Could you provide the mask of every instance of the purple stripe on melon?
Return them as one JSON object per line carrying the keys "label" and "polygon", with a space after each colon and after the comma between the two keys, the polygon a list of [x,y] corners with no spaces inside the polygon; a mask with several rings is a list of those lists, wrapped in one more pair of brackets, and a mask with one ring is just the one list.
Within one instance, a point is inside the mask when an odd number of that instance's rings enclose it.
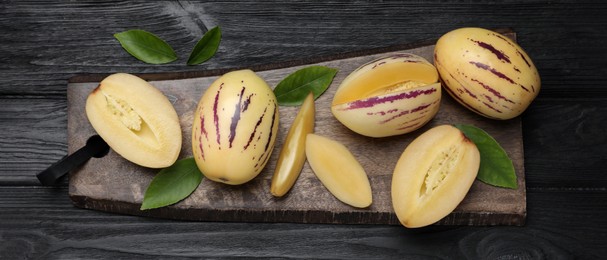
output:
{"label": "purple stripe on melon", "polygon": [[265,115],[267,111],[267,107],[266,107],[257,122],[252,133],[251,134],[248,141],[244,147],[244,150],[246,150],[249,146],[253,140],[254,137],[259,126],[262,122]]}
{"label": "purple stripe on melon", "polygon": [[[450,84],[446,84],[448,85],[444,88],[447,92],[452,97],[459,103],[463,106],[474,112],[478,114],[483,115],[489,118],[496,119],[500,119],[498,118],[487,115],[484,113],[466,103],[460,96],[453,92],[451,88],[447,86]],[[451,76],[458,84],[463,85],[458,81],[450,74],[449,76]],[[444,81],[448,82],[448,79],[445,78]],[[437,63],[438,66],[440,66],[440,63]]]}
{"label": "purple stripe on melon", "polygon": [[515,46],[514,46],[510,40],[506,38],[502,35],[497,33],[492,33],[490,34],[502,40],[508,44],[513,47],[517,47]]}
{"label": "purple stripe on melon", "polygon": [[506,101],[510,103],[515,104],[515,102],[505,97],[500,93],[496,90],[487,85],[480,81],[476,79],[471,79],[472,81],[477,83],[483,87],[485,89],[491,93],[498,98]]}
{"label": "purple stripe on melon", "polygon": [[409,92],[405,92],[398,94],[389,96],[375,97],[370,98],[362,100],[352,101],[347,107],[341,110],[347,110],[363,108],[374,107],[373,106],[389,102],[391,103],[398,100],[405,99],[415,98],[421,95],[428,95],[433,93],[437,91],[436,87],[431,89],[421,90],[414,90]]}
{"label": "purple stripe on melon", "polygon": [[489,104],[485,102],[482,102],[484,105],[495,111],[499,113],[501,113],[503,112],[495,108]]}
{"label": "purple stripe on melon", "polygon": [[[424,115],[430,112],[430,109],[426,110],[425,110],[419,113],[420,115]],[[432,103],[433,105],[437,103],[437,101],[436,101]]]}
{"label": "purple stripe on melon", "polygon": [[396,59],[405,57],[409,58],[407,57],[415,57],[414,55],[407,53],[398,53],[393,55],[392,54],[391,59]]}
{"label": "purple stripe on melon", "polygon": [[493,99],[489,96],[484,94],[482,96],[486,98],[490,103],[493,103]]}
{"label": "purple stripe on melon", "polygon": [[[274,103],[274,107],[271,125],[270,127],[270,131],[262,156],[259,157],[256,164],[255,164],[254,168],[265,165],[267,162],[270,156],[271,150],[269,145],[271,141],[273,132],[272,130],[274,125],[275,121],[277,121],[276,115],[277,113],[277,105],[278,104]],[[264,156],[265,158],[261,165],[259,164]]]}
{"label": "purple stripe on melon", "polygon": [[472,64],[481,69],[486,70],[499,77],[511,83],[512,84],[518,85],[526,91],[529,92],[529,90],[525,87],[522,85],[517,83],[510,78],[504,74],[492,68],[488,65],[478,62],[471,61],[468,63]]}
{"label": "purple stripe on melon", "polygon": [[518,55],[521,57],[528,66],[529,67],[531,67],[531,65],[521,52],[517,50]]}
{"label": "purple stripe on melon", "polygon": [[374,65],[371,69],[374,69],[379,66],[386,64],[386,62],[384,61],[380,62],[379,62],[375,64]]}
{"label": "purple stripe on melon", "polygon": [[[257,159],[257,163],[252,167],[257,168],[257,166],[261,166],[265,165],[270,157],[270,156],[272,149],[267,149],[270,148],[270,143],[272,140],[272,135],[273,131],[272,130],[274,127],[274,122],[277,121],[276,114],[276,110],[277,106],[275,102],[274,104],[274,112],[272,115],[272,123],[270,126],[270,133],[268,136],[268,142],[267,140],[266,145],[264,148],[263,154]],[[262,158],[265,158],[262,164],[258,164],[262,161]]]}
{"label": "purple stripe on melon", "polygon": [[220,93],[223,87],[224,83],[221,83],[217,92],[215,96],[213,108],[214,119],[214,123],[216,131],[216,138],[217,144],[220,144],[220,135],[219,126],[218,107],[218,102]]}
{"label": "purple stripe on melon", "polygon": [[244,104],[242,110],[242,112],[245,112],[248,108],[249,105],[251,101],[251,99],[254,94],[253,92],[252,94],[251,94],[245,99]]}
{"label": "purple stripe on melon", "polygon": [[450,88],[446,87],[448,88],[444,88],[450,95],[451,96],[462,105],[467,108],[479,114],[483,115],[485,114],[481,112],[475,108],[470,106],[465,102],[457,95],[452,92]]}
{"label": "purple stripe on melon", "polygon": [[509,39],[498,33],[497,33],[486,34],[488,35],[492,35],[502,40],[508,44],[509,45],[513,47],[511,48],[518,49],[518,47],[513,44],[512,40]]}
{"label": "purple stripe on melon", "polygon": [[277,108],[276,102],[275,104],[274,102],[274,107],[272,115],[271,124],[269,129],[270,131],[267,142],[266,143],[264,149],[264,151],[268,151],[269,145],[272,138],[273,130],[272,130],[274,126],[276,120]]}
{"label": "purple stripe on melon", "polygon": [[199,149],[202,160],[205,160],[204,152],[203,147],[202,136],[204,135],[208,142],[208,136],[206,130],[204,126],[204,118],[201,114],[200,119],[201,120],[200,127],[200,133],[198,136]]}
{"label": "purple stripe on melon", "polygon": [[[515,49],[516,49],[517,54],[521,57],[528,66],[528,67],[532,67],[530,63],[518,49],[519,49],[519,47],[514,45],[510,40],[499,34],[495,33],[491,35],[493,35],[500,39],[501,39],[507,43]],[[519,70],[515,68],[515,70],[520,72]]]}
{"label": "purple stripe on melon", "polygon": [[404,110],[406,111],[401,111],[400,113],[385,120],[380,121],[380,124],[383,124],[393,120],[397,118],[408,114],[412,112],[409,110]]}
{"label": "purple stripe on melon", "polygon": [[391,109],[386,111],[372,112],[367,112],[367,115],[371,116],[372,115],[377,115],[384,116],[384,115],[393,113],[398,111],[400,109]]}
{"label": "purple stripe on melon", "polygon": [[405,122],[404,122],[399,125],[406,125],[410,123],[415,122],[419,120],[424,118],[426,116],[421,115],[417,117]]}
{"label": "purple stripe on melon", "polygon": [[415,127],[419,126],[422,123],[420,122],[410,125],[405,126],[395,129],[398,130],[404,130]]}
{"label": "purple stripe on melon", "polygon": [[208,133],[205,127],[204,120],[206,119],[202,116],[200,117],[201,121],[200,126],[201,135],[204,135],[208,142]]}
{"label": "purple stripe on melon", "polygon": [[[424,124],[430,120],[432,118],[428,118],[422,115],[426,112],[428,112],[428,110],[427,110],[423,112],[422,112],[420,116],[403,123],[399,124],[402,126],[396,129],[397,130],[405,130],[411,128],[420,126]],[[426,118],[426,120],[420,120],[423,119]]]}
{"label": "purple stripe on melon", "polygon": [[405,58],[412,58],[403,60],[403,62],[420,63],[424,63],[428,61],[424,58],[413,54],[409,54],[403,53],[405,54],[398,54],[393,56],[392,59]]}
{"label": "purple stripe on melon", "polygon": [[261,157],[265,157],[265,158],[261,164],[259,163],[262,161],[258,160],[257,162],[254,166],[254,168],[262,167],[266,165],[270,158],[270,154],[272,154],[268,151],[269,152],[265,152],[259,159],[263,158]]}
{"label": "purple stripe on melon", "polygon": [[202,139],[202,135],[199,135],[198,139],[199,145],[199,149],[202,160],[205,160],[204,152],[201,137]]}
{"label": "purple stripe on melon", "polygon": [[497,58],[506,62],[510,64],[511,62],[509,57],[502,51],[497,49],[492,45],[488,43],[471,39],[468,39],[473,42],[474,42],[480,47],[488,50],[494,54]]}
{"label": "purple stripe on melon", "polygon": [[265,166],[267,163],[269,161],[271,152],[269,150],[265,159],[262,164],[262,166]]}
{"label": "purple stripe on melon", "polygon": [[243,95],[244,95],[245,87],[243,86],[239,95],[239,100],[237,104],[235,106],[234,114],[231,119],[230,131],[229,136],[229,147],[232,148],[232,144],[236,134],[236,130],[238,123],[240,120],[241,107]]}
{"label": "purple stripe on melon", "polygon": [[460,85],[461,89],[458,88],[457,90],[462,94],[465,92],[466,93],[473,98],[478,99],[476,95],[473,93],[467,88],[466,88],[464,84],[463,84],[458,80],[450,73],[449,72],[449,76],[453,79]]}
{"label": "purple stripe on melon", "polygon": [[255,167],[259,166],[262,161],[263,158],[263,162],[266,162],[268,158],[269,159],[270,152],[271,148],[270,150],[265,150],[263,154],[258,158],[256,163],[254,167],[257,168]]}
{"label": "purple stripe on melon", "polygon": [[513,66],[513,69],[519,73],[521,73],[521,71],[515,66]]}
{"label": "purple stripe on melon", "polygon": [[419,106],[411,110],[411,114],[412,113],[418,112],[432,105],[433,104],[434,104],[434,102],[430,104],[424,105]]}
{"label": "purple stripe on melon", "polygon": [[478,97],[474,94],[469,90],[462,85],[462,87],[467,94],[476,99]]}
{"label": "purple stripe on melon", "polygon": [[427,108],[433,104],[434,103],[430,103],[430,104],[421,105],[413,109],[409,110],[402,111],[402,112],[385,120],[381,121],[380,120],[380,124],[383,124],[391,121],[395,119],[408,114],[417,112]]}

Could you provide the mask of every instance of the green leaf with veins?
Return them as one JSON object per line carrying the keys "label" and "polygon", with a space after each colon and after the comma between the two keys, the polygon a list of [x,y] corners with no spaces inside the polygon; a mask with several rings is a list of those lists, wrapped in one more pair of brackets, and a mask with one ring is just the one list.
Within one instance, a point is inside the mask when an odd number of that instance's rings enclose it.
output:
{"label": "green leaf with veins", "polygon": [[144,62],[152,64],[162,64],[171,62],[177,59],[177,57],[172,47],[157,36],[147,31],[136,29],[126,31],[114,34],[114,36],[120,43],[125,50],[134,57]]}
{"label": "green leaf with veins", "polygon": [[153,179],[146,190],[141,208],[139,209],[144,210],[158,208],[174,204],[189,196],[197,188],[201,182],[203,177],[193,157],[176,161],[172,166],[162,169]]}
{"label": "green leaf with veins", "polygon": [[306,97],[312,91],[314,95],[314,99],[316,99],[323,93],[324,93],[331,83],[338,70],[336,69],[323,66],[310,66],[299,70],[289,75],[278,84],[274,90],[279,106],[297,106],[302,104]]}
{"label": "green leaf with veins", "polygon": [[481,159],[479,171],[477,177],[481,181],[494,186],[514,189],[518,189],[517,178],[512,161],[508,156],[504,149],[500,146],[498,142],[485,131],[472,125],[467,125],[459,124],[454,126],[463,132],[465,136],[474,142],[479,150]]}
{"label": "green leaf with veins", "polygon": [[187,61],[187,65],[196,65],[204,62],[214,56],[219,46],[221,39],[222,35],[221,31],[219,27],[215,27],[210,30],[206,32],[193,49]]}

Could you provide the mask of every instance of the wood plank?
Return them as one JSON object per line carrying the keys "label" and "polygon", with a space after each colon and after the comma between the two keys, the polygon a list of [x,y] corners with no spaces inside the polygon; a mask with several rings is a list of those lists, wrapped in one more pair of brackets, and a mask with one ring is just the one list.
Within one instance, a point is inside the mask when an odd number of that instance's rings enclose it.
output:
{"label": "wood plank", "polygon": [[35,173],[41,171],[67,154],[67,133],[66,129],[67,119],[67,103],[65,99],[10,97],[0,96],[0,166],[0,185],[39,185]]}
{"label": "wood plank", "polygon": [[[332,1],[287,2],[269,1],[263,3],[220,1],[188,2],[152,1],[131,3],[118,1],[92,4],[75,2],[50,2],[41,7],[37,2],[16,1],[4,4],[0,10],[0,34],[6,44],[0,45],[0,67],[4,75],[0,79],[0,93],[14,95],[65,96],[65,79],[80,73],[111,73],[121,71],[140,73],[191,71],[249,66],[308,57],[330,55],[349,50],[358,50],[435,38],[452,29],[465,26],[480,25],[490,28],[510,26],[522,35],[521,44],[536,62],[544,83],[544,93],[553,92],[560,97],[575,95],[593,96],[598,93],[605,94],[607,59],[593,58],[607,52],[605,41],[607,36],[606,3],[599,2],[588,4],[537,1],[521,3],[426,3],[364,2],[348,3]],[[151,66],[130,57],[111,35],[132,28],[139,28],[153,32],[174,46],[180,58],[176,63]],[[220,24],[225,35],[217,56],[200,66],[188,66],[184,63],[192,47],[206,29]],[[576,92],[567,91],[571,86],[575,86]],[[570,46],[585,46],[576,49]]]}
{"label": "wood plank", "polygon": [[[373,190],[374,203],[368,209],[355,209],[340,202],[327,191],[317,179],[307,163],[291,192],[284,198],[278,199],[271,196],[269,192],[271,177],[282,142],[290,124],[297,113],[297,107],[280,107],[280,125],[276,147],[269,163],[257,178],[246,184],[234,187],[205,180],[190,197],[175,205],[155,210],[143,211],[138,210],[146,188],[156,171],[138,167],[112,152],[104,158],[92,160],[70,175],[70,195],[77,206],[95,209],[129,214],[184,219],[212,221],[289,222],[322,223],[385,224],[398,224],[391,205],[390,185],[393,168],[407,144],[424,131],[436,125],[461,123],[474,124],[486,130],[500,141],[513,160],[520,187],[516,190],[497,188],[476,181],[467,196],[457,209],[438,223],[450,225],[523,225],[526,207],[521,123],[520,118],[506,121],[497,121],[483,118],[467,110],[444,94],[440,112],[429,124],[412,134],[381,139],[362,137],[352,132],[335,120],[330,111],[330,103],[339,83],[352,71],[360,65],[395,52],[402,52],[401,45],[390,52],[371,50],[374,54],[364,55],[358,52],[339,56],[317,64],[340,69],[331,87],[317,101],[316,133],[338,140],[350,149],[367,171]],[[180,117],[184,137],[181,157],[191,157],[190,132],[193,112],[202,93],[217,77],[213,76],[174,80],[175,74],[166,74],[167,80],[150,81],[171,99]],[[95,133],[85,116],[84,105],[87,96],[99,83],[71,83],[68,87],[68,146],[70,153],[82,146],[88,137]],[[252,68],[273,87],[282,79],[302,66],[289,67],[262,71]],[[405,50],[432,60],[434,46],[425,44],[420,47]],[[375,151],[371,155],[366,151]]]}
{"label": "wood plank", "polygon": [[114,214],[76,208],[70,205],[67,188],[29,187],[4,187],[0,192],[0,256],[9,259],[38,258],[65,259],[76,258],[204,258],[227,257],[276,258],[391,259],[428,258],[457,259],[511,259],[515,258],[580,259],[598,259],[607,254],[603,238],[607,231],[607,218],[602,218],[607,212],[604,202],[607,198],[607,192],[579,191],[528,191],[529,215],[525,227],[461,227],[431,226],[419,229],[407,229],[401,226],[379,225],[326,225],[322,224],[240,223],[176,221]]}

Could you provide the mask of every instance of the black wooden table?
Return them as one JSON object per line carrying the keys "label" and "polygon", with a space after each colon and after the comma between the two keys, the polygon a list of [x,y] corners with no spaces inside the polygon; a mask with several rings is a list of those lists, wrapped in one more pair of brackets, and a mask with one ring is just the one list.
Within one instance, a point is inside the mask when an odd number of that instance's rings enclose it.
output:
{"label": "black wooden table", "polygon": [[[293,3],[269,2],[259,3],[237,2],[95,2],[0,1],[0,259],[38,258],[214,258],[223,257],[352,258],[541,259],[599,259],[607,256],[607,82],[607,4],[554,1],[522,1],[518,3],[431,3],[306,1]],[[66,86],[69,78],[80,73],[149,73],[191,71],[250,66],[340,53],[435,38],[452,29],[465,26],[495,28],[510,27],[517,32],[519,42],[534,60],[540,72],[543,85],[540,95],[523,116],[524,145],[527,192],[527,219],[524,227],[498,226],[490,227],[438,226],[409,230],[399,226],[377,225],[341,225],[260,223],[186,222],[111,214],[74,207],[68,197],[67,180],[59,187],[40,186],[34,175],[67,154]],[[144,29],[160,36],[174,47],[180,59],[167,65],[147,65],[127,55],[113,37],[114,33],[135,28]],[[190,50],[203,33],[218,24],[223,29],[223,39],[217,56],[197,67],[185,65]]]}

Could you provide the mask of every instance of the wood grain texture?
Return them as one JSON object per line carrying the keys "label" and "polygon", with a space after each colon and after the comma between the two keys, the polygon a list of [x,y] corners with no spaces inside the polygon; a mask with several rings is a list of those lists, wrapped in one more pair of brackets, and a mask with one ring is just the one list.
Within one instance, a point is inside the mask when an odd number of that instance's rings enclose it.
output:
{"label": "wood grain texture", "polygon": [[[65,80],[77,73],[120,72],[125,68],[134,73],[177,71],[247,66],[275,61],[293,60],[301,57],[320,56],[342,52],[346,49],[356,50],[435,38],[452,29],[465,26],[482,26],[488,28],[511,27],[521,32],[521,44],[538,64],[540,75],[552,75],[544,79],[545,91],[567,95],[563,90],[575,83],[580,93],[602,91],[601,83],[607,67],[607,59],[592,59],[596,55],[605,55],[607,48],[600,40],[607,27],[603,14],[607,8],[603,3],[585,4],[562,2],[545,3],[541,1],[513,4],[497,1],[485,3],[462,3],[452,4],[412,2],[406,3],[389,1],[381,3],[324,1],[320,3],[313,1],[277,4],[271,1],[258,3],[236,2],[195,2],[185,1],[175,2],[155,1],[145,2],[111,1],[94,4],[71,2],[45,3],[43,8],[35,2],[24,1],[6,5],[0,11],[4,42],[12,43],[14,47],[0,46],[1,60],[6,66],[5,77],[0,79],[0,92],[21,95],[65,95]],[[155,33],[172,45],[180,58],[177,62],[158,66],[153,66],[140,62],[121,50],[112,34],[132,28],[139,28]],[[223,39],[217,56],[201,66],[186,66],[185,62],[192,47],[207,29],[220,24],[223,32]],[[571,46],[585,46],[573,52],[569,51]],[[550,33],[543,33],[550,27]]]}
{"label": "wood grain texture", "polygon": [[[452,213],[437,224],[447,225],[524,225],[526,210],[522,131],[520,118],[506,121],[497,121],[484,118],[467,110],[444,93],[439,112],[431,122],[414,133],[387,138],[370,138],[361,136],[349,130],[336,120],[329,109],[337,88],[344,78],[360,66],[379,58],[402,52],[417,54],[431,61],[435,45],[422,45],[415,48],[403,49],[393,48],[392,52],[388,52],[366,55],[355,53],[339,59],[313,64],[339,69],[330,87],[316,102],[316,122],[315,133],[339,141],[351,151],[367,172],[373,193],[373,203],[367,209],[356,209],[337,200],[320,182],[306,163],[297,182],[287,196],[277,199],[270,194],[269,189],[277,158],[289,128],[298,111],[299,107],[280,107],[280,124],[274,151],[267,165],[257,177],[248,183],[235,187],[206,180],[186,199],[172,206],[154,210],[144,211],[139,210],[146,189],[157,170],[137,166],[125,160],[113,151],[103,158],[92,160],[70,175],[70,195],[77,206],[87,208],[128,214],[192,220],[213,221],[280,222],[364,224],[399,224],[392,207],[392,199],[390,194],[392,174],[397,161],[404,149],[413,139],[432,127],[444,124],[470,124],[484,129],[500,142],[513,161],[518,180],[518,189],[503,189],[475,181],[467,196]],[[167,80],[149,81],[171,100],[179,116],[183,135],[181,158],[192,157],[191,132],[194,111],[200,97],[217,76],[172,80],[177,75],[170,73],[156,76]],[[100,82],[86,83],[73,83],[68,86],[68,150],[72,152],[81,147],[89,137],[95,134],[86,117],[84,109],[87,96]],[[291,73],[310,64],[260,71],[256,67],[251,68],[272,87]]]}
{"label": "wood grain texture", "polygon": [[528,187],[541,188],[547,188],[593,190],[607,191],[607,179],[605,175],[607,167],[607,136],[604,131],[607,124],[607,98],[582,99],[578,98],[564,99],[544,98],[540,96],[531,106],[523,117],[525,149],[525,170],[536,174],[527,175]]}
{"label": "wood grain texture", "polygon": [[66,119],[67,101],[50,98],[29,98],[25,97],[11,98],[0,96],[0,166],[0,185],[37,185],[38,181],[33,173],[44,169],[67,153],[67,137]]}
{"label": "wood grain texture", "polygon": [[[368,258],[445,259],[484,258],[507,259],[602,259],[607,253],[605,163],[602,155],[607,153],[603,129],[607,129],[604,105],[607,101],[607,4],[603,1],[489,1],[485,2],[437,1],[299,1],[295,2],[273,1],[256,2],[198,1],[4,1],[0,6],[0,258],[12,259],[33,258],[61,259],[72,258],[236,258]],[[126,216],[79,209],[71,205],[66,181],[59,189],[39,187],[35,174],[67,153],[67,112],[66,89],[68,78],[81,73],[151,73],[193,71],[250,66],[320,56],[435,38],[452,29],[464,26],[479,26],[489,28],[511,27],[517,31],[521,44],[538,66],[543,84],[539,97],[523,116],[528,215],[525,227],[434,227],[418,230],[407,230],[394,226],[186,222]],[[174,46],[181,60],[171,64],[152,66],[137,61],[122,50],[111,34],[133,28],[141,28],[157,34]],[[224,38],[217,56],[200,66],[186,66],[185,61],[190,49],[207,29],[216,25],[222,26]]]}
{"label": "wood grain texture", "polygon": [[[8,187],[0,190],[0,255],[11,259],[26,258],[64,259],[69,258],[113,258],[121,259],[144,258],[232,258],[236,257],[285,258],[304,258],[359,259],[363,258],[432,259],[514,259],[518,258],[537,259],[598,259],[607,252],[601,239],[607,231],[607,219],[599,217],[605,214],[607,207],[596,207],[596,201],[607,199],[603,192],[528,192],[528,205],[534,210],[529,212],[529,220],[524,227],[499,226],[495,227],[459,227],[433,226],[417,229],[407,229],[401,226],[377,225],[338,225],[316,224],[254,223],[202,222],[175,221],[122,215],[75,208],[70,205],[67,188]],[[583,220],[585,225],[573,224]]]}

